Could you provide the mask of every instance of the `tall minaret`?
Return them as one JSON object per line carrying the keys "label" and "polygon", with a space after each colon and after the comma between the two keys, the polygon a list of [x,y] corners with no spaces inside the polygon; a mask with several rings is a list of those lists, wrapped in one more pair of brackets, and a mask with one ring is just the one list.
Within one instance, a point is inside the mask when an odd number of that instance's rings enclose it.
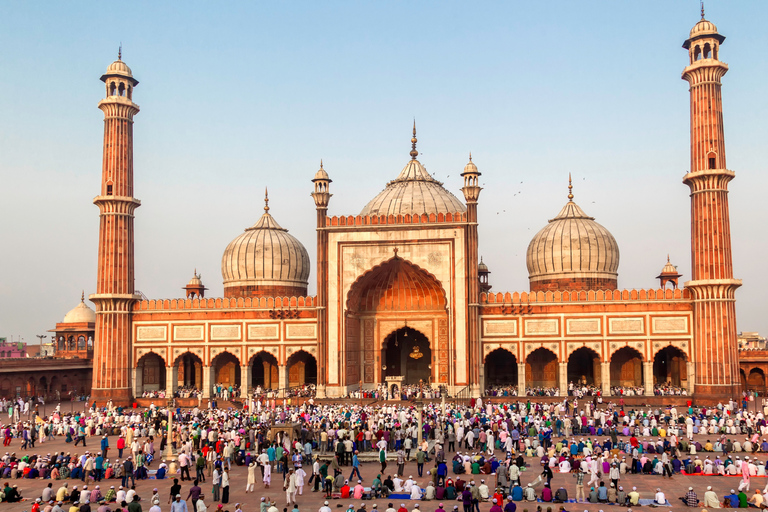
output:
{"label": "tall minaret", "polygon": [[689,51],[690,60],[681,77],[690,83],[691,121],[691,170],[682,180],[691,189],[691,218],[692,280],[684,284],[692,291],[694,302],[694,327],[695,394],[698,398],[713,402],[738,396],[740,382],[738,361],[735,304],[735,291],[742,282],[733,278],[731,241],[727,186],[736,174],[726,168],[721,89],[721,79],[728,70],[728,66],[719,60],[720,46],[726,37],[719,34],[714,24],[704,19],[703,6],[701,19],[693,28],[683,46]]}
{"label": "tall minaret", "polygon": [[130,378],[131,358],[131,306],[139,298],[134,292],[134,253],[133,212],[141,204],[133,195],[133,117],[140,109],[132,100],[133,89],[139,82],[133,78],[130,68],[122,61],[120,52],[117,60],[111,64],[101,79],[106,85],[106,97],[97,105],[105,114],[101,193],[94,200],[100,211],[97,293],[89,297],[96,307],[96,318],[92,391],[92,398],[101,404],[111,399],[115,404],[129,404],[132,393]]}
{"label": "tall minaret", "polygon": [[317,301],[316,305],[318,313],[318,369],[316,394],[318,398],[324,398],[326,394],[328,354],[327,349],[328,327],[328,234],[325,224],[329,202],[331,197],[330,188],[331,179],[324,169],[321,159],[320,168],[313,177],[314,189],[312,195],[316,205],[317,243]]}
{"label": "tall minaret", "polygon": [[477,167],[472,161],[472,157],[470,152],[469,161],[462,172],[463,184],[462,191],[464,195],[467,207],[467,230],[465,238],[465,266],[467,298],[467,339],[470,373],[469,377],[470,391],[474,397],[480,396],[485,384],[480,380],[480,368],[483,364],[480,343],[479,306],[480,284],[478,278],[478,227],[477,206],[480,193],[482,189],[478,184],[481,174]]}

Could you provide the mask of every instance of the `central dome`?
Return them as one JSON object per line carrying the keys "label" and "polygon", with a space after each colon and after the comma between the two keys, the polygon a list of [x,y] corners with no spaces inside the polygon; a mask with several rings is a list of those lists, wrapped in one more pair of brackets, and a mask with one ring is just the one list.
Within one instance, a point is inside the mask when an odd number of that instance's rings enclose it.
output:
{"label": "central dome", "polygon": [[370,201],[360,212],[360,216],[391,215],[412,215],[465,212],[466,208],[462,202],[450,192],[444,188],[442,183],[432,178],[418,160],[412,159],[403,169],[397,178],[387,183],[386,188]]}
{"label": "central dome", "polygon": [[562,290],[595,290],[616,289],[619,263],[619,246],[609,231],[590,217],[572,200],[573,195],[569,193],[569,201],[549,224],[536,234],[529,245],[526,256],[531,291]]}
{"label": "central dome", "polygon": [[411,158],[396,179],[389,182],[384,189],[363,208],[360,216],[401,215],[409,215],[460,213],[466,212],[466,207],[459,199],[443,187],[442,183],[432,178],[420,162],[416,159],[418,155],[415,122],[414,122],[412,143]]}

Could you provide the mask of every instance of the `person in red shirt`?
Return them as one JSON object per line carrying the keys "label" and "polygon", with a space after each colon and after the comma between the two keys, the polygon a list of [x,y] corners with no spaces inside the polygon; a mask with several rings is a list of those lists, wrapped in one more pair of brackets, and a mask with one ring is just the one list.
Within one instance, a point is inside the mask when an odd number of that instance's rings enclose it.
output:
{"label": "person in red shirt", "polygon": [[397,512],[408,512],[407,508],[405,508],[405,504],[403,503],[401,503],[400,508],[398,508]]}
{"label": "person in red shirt", "polygon": [[501,504],[503,503],[503,496],[500,488],[497,488],[497,489],[493,496],[492,497],[493,500],[496,500],[496,503]]}
{"label": "person in red shirt", "polygon": [[343,486],[342,486],[340,490],[342,499],[348,499],[350,496],[350,487],[348,483],[348,480],[345,480],[345,482]]}

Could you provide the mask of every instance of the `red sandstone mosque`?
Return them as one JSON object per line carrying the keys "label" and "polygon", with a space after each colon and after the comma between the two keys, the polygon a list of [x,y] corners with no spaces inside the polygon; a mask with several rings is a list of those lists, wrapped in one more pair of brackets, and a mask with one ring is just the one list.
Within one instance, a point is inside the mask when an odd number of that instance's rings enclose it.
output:
{"label": "red sandstone mosque", "polygon": [[[428,174],[418,159],[415,125],[410,156],[401,172],[358,212],[330,215],[333,181],[322,165],[311,180],[316,211],[316,261],[311,262],[306,248],[270,214],[266,196],[263,215],[224,248],[221,266],[225,297],[205,297],[205,288],[197,273],[185,288],[186,298],[145,300],[134,290],[134,213],[141,204],[133,190],[133,126],[140,107],[133,102],[138,82],[120,56],[103,74],[107,96],[98,104],[105,116],[101,189],[94,201],[100,212],[97,292],[89,297],[95,306],[95,315],[83,303],[73,315],[78,325],[57,324],[57,343],[66,345],[67,328],[87,341],[89,324],[94,331],[92,396],[98,401],[126,402],[148,390],[195,386],[209,396],[213,383],[236,383],[248,390],[258,385],[279,389],[315,382],[318,397],[334,397],[387,382],[426,383],[477,396],[489,385],[559,388],[564,393],[570,381],[588,382],[608,391],[611,386],[636,386],[651,394],[655,382],[685,387],[703,401],[728,399],[740,392],[734,291],[742,284],[733,277],[727,188],[735,173],[726,167],[720,80],[729,68],[719,57],[724,38],[703,15],[683,45],[690,59],[681,77],[690,84],[691,166],[683,181],[691,192],[691,279],[678,287],[679,272],[668,261],[660,274],[660,289],[632,290],[618,288],[619,247],[609,231],[575,203],[570,185],[566,205],[531,240],[527,252],[530,291],[491,293],[488,268],[478,257],[479,170],[471,157],[462,174],[461,198]],[[307,296],[310,268],[316,270],[317,296]]]}

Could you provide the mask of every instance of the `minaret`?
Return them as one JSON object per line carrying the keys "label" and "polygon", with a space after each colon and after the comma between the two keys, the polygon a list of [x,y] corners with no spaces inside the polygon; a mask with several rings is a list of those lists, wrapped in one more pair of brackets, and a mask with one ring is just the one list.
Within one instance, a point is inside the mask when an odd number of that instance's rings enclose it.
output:
{"label": "minaret", "polygon": [[464,180],[463,192],[467,208],[467,230],[465,240],[465,248],[467,304],[467,338],[470,374],[469,383],[473,398],[479,396],[485,384],[480,380],[480,369],[483,365],[480,344],[479,305],[480,283],[477,276],[478,266],[478,229],[477,206],[479,195],[482,189],[478,184],[480,174],[476,165],[472,161],[472,157],[470,152],[469,161],[461,175]]}
{"label": "minaret", "polygon": [[719,34],[714,24],[704,19],[703,6],[701,19],[693,28],[683,47],[689,51],[690,60],[681,77],[690,83],[691,135],[691,170],[682,180],[691,189],[691,222],[692,280],[684,284],[691,291],[694,299],[694,327],[695,395],[710,402],[716,402],[738,396],[740,380],[739,375],[735,305],[735,291],[742,282],[733,278],[731,241],[727,186],[736,174],[726,168],[721,89],[721,79],[728,70],[728,66],[719,60],[720,46],[726,38]]}
{"label": "minaret", "polygon": [[323,168],[323,164],[321,159],[320,168],[316,173],[312,181],[314,185],[314,191],[311,195],[316,203],[317,239],[317,300],[316,305],[318,313],[318,369],[316,395],[319,399],[325,397],[327,380],[327,364],[328,358],[327,349],[328,321],[327,317],[328,297],[328,233],[325,227],[328,206],[331,195],[329,186],[332,181],[327,173]]}
{"label": "minaret", "polygon": [[101,79],[106,85],[106,97],[97,105],[104,113],[104,137],[101,193],[94,200],[100,214],[97,292],[89,297],[96,307],[96,316],[92,397],[100,405],[111,399],[117,406],[130,404],[131,394],[130,370],[131,366],[131,306],[139,297],[134,292],[134,253],[133,212],[141,204],[133,195],[133,117],[140,109],[132,100],[132,92],[138,81],[133,78],[130,68],[122,61],[120,52],[117,60],[111,64]]}

